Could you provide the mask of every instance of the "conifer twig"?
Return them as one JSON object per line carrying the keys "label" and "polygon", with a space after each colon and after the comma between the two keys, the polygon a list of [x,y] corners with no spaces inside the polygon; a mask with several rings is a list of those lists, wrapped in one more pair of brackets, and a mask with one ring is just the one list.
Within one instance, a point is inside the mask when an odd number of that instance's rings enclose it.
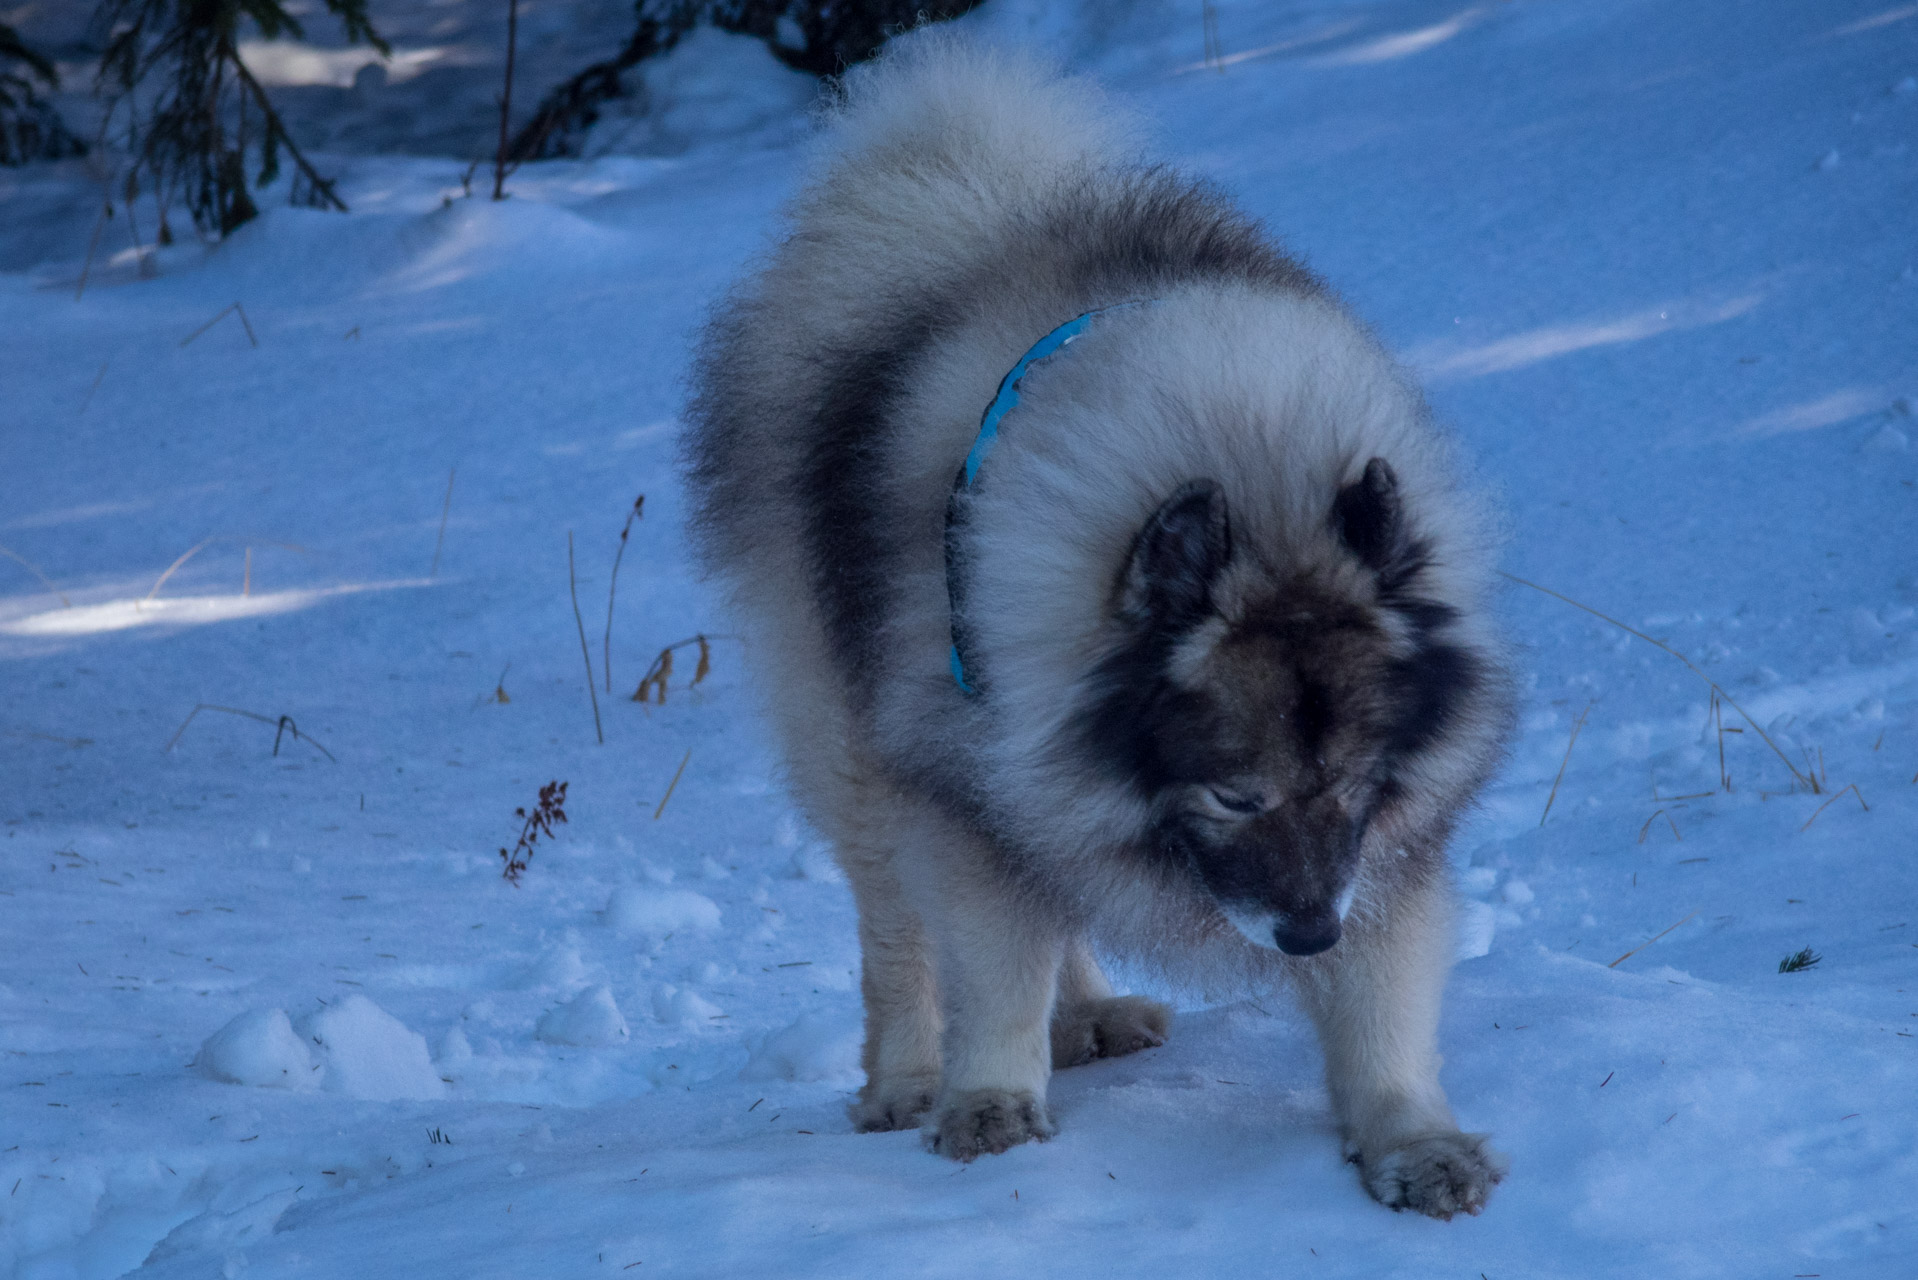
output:
{"label": "conifer twig", "polygon": [[244,64],[235,50],[230,59],[238,79],[255,99],[265,117],[268,137],[277,137],[279,145],[283,145],[311,187],[326,202],[340,212],[349,212],[348,206],[334,191],[334,181],[321,177],[297,146],[261,86]]}

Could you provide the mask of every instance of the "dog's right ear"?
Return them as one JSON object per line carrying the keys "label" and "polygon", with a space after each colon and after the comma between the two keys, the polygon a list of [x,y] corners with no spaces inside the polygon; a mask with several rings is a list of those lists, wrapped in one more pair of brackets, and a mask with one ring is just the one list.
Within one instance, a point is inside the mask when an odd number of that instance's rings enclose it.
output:
{"label": "dog's right ear", "polygon": [[1373,570],[1382,571],[1394,560],[1402,540],[1401,502],[1396,474],[1384,458],[1374,457],[1367,462],[1360,480],[1341,489],[1335,499],[1332,516],[1334,526],[1345,543]]}
{"label": "dog's right ear", "polygon": [[1211,607],[1211,586],[1232,557],[1231,533],[1225,496],[1220,486],[1209,478],[1186,482],[1154,512],[1136,536],[1119,586],[1118,610],[1122,618],[1138,624],[1181,625],[1199,621]]}

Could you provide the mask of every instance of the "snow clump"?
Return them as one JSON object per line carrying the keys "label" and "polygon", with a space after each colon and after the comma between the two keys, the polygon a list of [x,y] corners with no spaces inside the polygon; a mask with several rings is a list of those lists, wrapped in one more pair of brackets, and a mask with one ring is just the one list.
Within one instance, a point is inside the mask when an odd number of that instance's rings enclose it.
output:
{"label": "snow clump", "polygon": [[1468,899],[1461,904],[1457,920],[1458,932],[1456,960],[1463,961],[1479,958],[1489,954],[1497,927],[1497,911],[1489,903]]}
{"label": "snow clump", "polygon": [[315,1090],[320,1086],[313,1057],[304,1040],[294,1031],[287,1013],[281,1008],[260,1008],[241,1013],[205,1041],[191,1065],[202,1075],[226,1083],[302,1091]]}
{"label": "snow clump", "polygon": [[313,1045],[324,1068],[322,1086],[327,1090],[363,1100],[435,1099],[445,1096],[446,1086],[432,1064],[424,1036],[411,1030],[366,996],[350,994],[300,1021],[297,1030]]}
{"label": "snow clump", "polygon": [[654,992],[652,1000],[655,1019],[662,1024],[687,1027],[705,1026],[722,1015],[722,1010],[691,991],[678,988],[671,984],[661,984]]}
{"label": "snow clump", "polygon": [[742,1080],[784,1079],[802,1083],[852,1080],[859,1075],[860,1030],[810,1012],[785,1029],[769,1034],[741,1072]]}
{"label": "snow clump", "polygon": [[709,934],[719,930],[721,920],[719,907],[712,900],[692,890],[666,888],[653,884],[623,885],[613,892],[601,916],[607,926],[624,935],[637,935],[656,940],[681,932]]}
{"label": "snow clump", "polygon": [[630,1036],[628,1024],[618,1008],[608,987],[600,984],[583,992],[571,1001],[562,1003],[547,1011],[539,1021],[535,1034],[539,1040],[552,1044],[582,1047],[604,1047],[625,1042]]}

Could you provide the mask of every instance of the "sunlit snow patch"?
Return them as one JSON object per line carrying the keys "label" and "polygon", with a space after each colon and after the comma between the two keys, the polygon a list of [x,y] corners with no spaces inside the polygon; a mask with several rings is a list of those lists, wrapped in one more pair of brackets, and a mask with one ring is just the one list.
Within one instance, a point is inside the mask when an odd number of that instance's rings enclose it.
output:
{"label": "sunlit snow patch", "polygon": [[1488,15],[1491,6],[1477,5],[1466,9],[1441,22],[1413,30],[1382,37],[1325,57],[1321,61],[1327,65],[1362,65],[1393,60],[1421,53],[1453,38]]}
{"label": "sunlit snow patch", "polygon": [[1761,296],[1751,293],[1711,307],[1677,303],[1648,308],[1616,319],[1585,321],[1541,327],[1518,335],[1463,349],[1442,343],[1427,343],[1407,353],[1407,359],[1425,378],[1434,381],[1476,377],[1530,366],[1553,358],[1595,348],[1633,342],[1673,331],[1716,324],[1746,314],[1761,303]]}
{"label": "sunlit snow patch", "polygon": [[381,590],[430,585],[428,579],[407,579],[268,593],[124,599],[51,610],[0,623],[0,633],[28,637],[57,637],[107,633],[154,625],[191,626],[299,611],[331,597]]}
{"label": "sunlit snow patch", "polygon": [[340,88],[353,88],[357,73],[367,65],[380,66],[386,83],[401,83],[434,66],[470,65],[484,57],[467,50],[445,47],[395,48],[389,57],[383,58],[367,46],[326,49],[291,41],[242,41],[239,45],[240,58],[255,78],[268,87],[325,85]]}
{"label": "sunlit snow patch", "polygon": [[1737,428],[1735,434],[1745,437],[1765,437],[1801,431],[1814,430],[1840,423],[1885,406],[1887,397],[1881,390],[1865,387],[1850,387],[1814,399],[1772,411],[1746,421]]}

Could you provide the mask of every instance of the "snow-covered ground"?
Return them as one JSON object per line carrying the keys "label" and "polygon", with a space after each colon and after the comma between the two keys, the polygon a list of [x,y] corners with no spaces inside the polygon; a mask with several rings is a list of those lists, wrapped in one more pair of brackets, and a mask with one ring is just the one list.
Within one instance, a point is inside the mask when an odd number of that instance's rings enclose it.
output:
{"label": "snow-covered ground", "polygon": [[[1330,278],[1414,366],[1510,511],[1506,568],[1643,630],[1696,661],[1823,790],[1810,795],[1749,724],[1674,657],[1560,601],[1514,585],[1502,603],[1527,679],[1512,758],[1456,847],[1465,935],[1444,1022],[1445,1081],[1467,1127],[1493,1130],[1514,1167],[1482,1217],[1441,1223],[1381,1210],[1338,1159],[1312,1035],[1282,994],[1186,993],[1168,1046],[1059,1077],[1056,1140],[962,1167],[923,1152],[913,1134],[854,1136],[841,1109],[858,1082],[857,952],[849,894],[785,801],[727,620],[689,571],[672,456],[690,330],[765,240],[803,151],[763,110],[794,90],[763,52],[702,41],[669,70],[693,102],[723,80],[742,96],[720,135],[522,169],[503,204],[460,196],[465,159],[331,152],[353,214],[268,209],[214,252],[179,244],[142,266],[118,221],[75,300],[90,222],[84,164],[0,172],[0,543],[53,581],[0,557],[0,937],[0,1273],[21,1276],[749,1276],[1908,1277],[1918,1272],[1918,418],[1918,10],[1895,0],[1326,0],[1218,5],[1223,70],[1205,66],[1200,4],[989,2],[968,25],[1051,48],[1159,118],[1167,152],[1224,184]],[[598,745],[568,583],[568,532],[596,680],[620,522],[645,493],[620,569]],[[566,780],[568,817],[513,888],[497,854],[547,781]],[[627,697],[662,644],[715,635],[704,682],[683,650],[664,706]],[[1808,946],[1822,962],[1790,974],[1778,962]]]}

